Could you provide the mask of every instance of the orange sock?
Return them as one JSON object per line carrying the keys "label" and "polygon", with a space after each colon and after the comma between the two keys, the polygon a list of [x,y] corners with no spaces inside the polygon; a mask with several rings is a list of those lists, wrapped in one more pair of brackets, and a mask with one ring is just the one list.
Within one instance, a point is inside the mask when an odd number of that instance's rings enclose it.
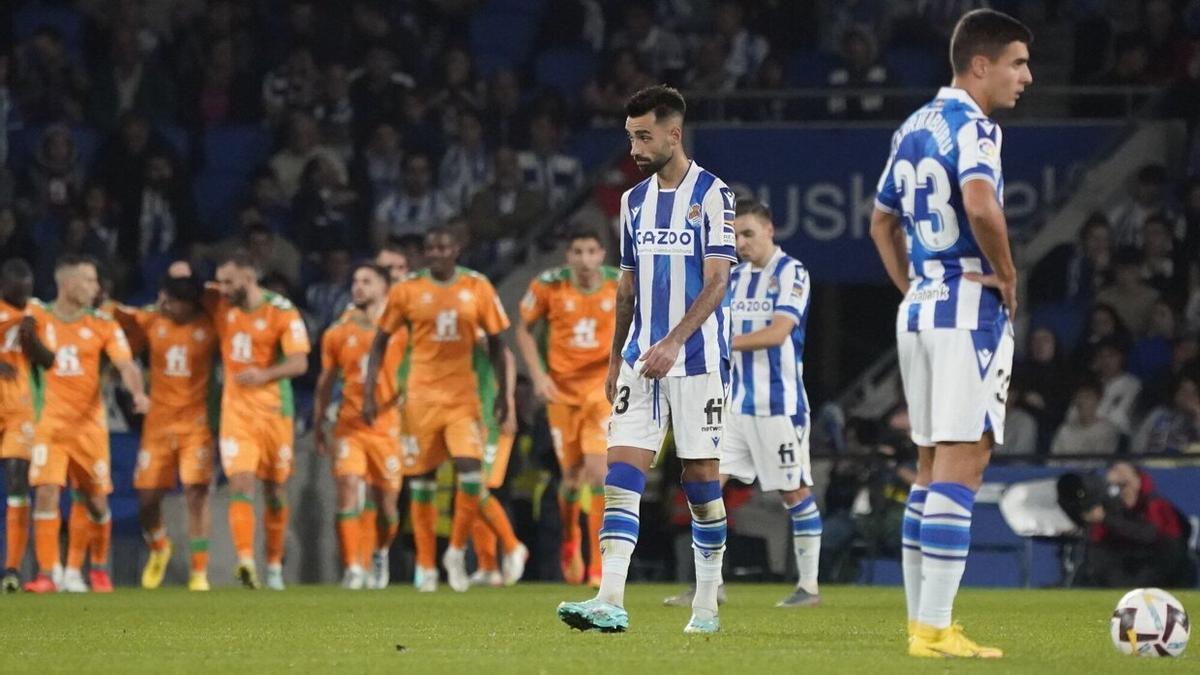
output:
{"label": "orange sock", "polygon": [[289,510],[285,502],[268,503],[264,516],[264,525],[266,536],[267,565],[281,564],[284,556]]}
{"label": "orange sock", "polygon": [[81,569],[85,561],[93,532],[91,526],[89,513],[81,499],[74,499],[71,506],[68,523],[68,547],[66,563],[66,567],[72,569]]}
{"label": "orange sock", "polygon": [[369,501],[364,504],[359,520],[360,546],[360,559],[364,565],[368,564],[378,545],[378,512],[374,503]]}
{"label": "orange sock", "polygon": [[90,560],[92,569],[107,569],[112,532],[111,512],[107,512],[99,522],[89,517],[87,521],[91,534],[91,552]]}
{"label": "orange sock", "polygon": [[7,501],[6,522],[6,569],[19,569],[24,558],[27,546],[30,524],[30,514],[29,499],[26,495],[18,497],[9,497]]}
{"label": "orange sock", "polygon": [[478,563],[478,570],[488,572],[495,571],[499,569],[496,551],[497,537],[488,524],[483,518],[477,518],[472,527],[472,543]]}
{"label": "orange sock", "polygon": [[344,568],[362,564],[361,551],[360,514],[356,512],[338,512],[337,517],[337,531]]}
{"label": "orange sock", "polygon": [[459,474],[458,485],[454,502],[454,511],[449,545],[456,548],[465,548],[472,527],[479,514],[481,485],[480,474],[476,471]]}
{"label": "orange sock", "polygon": [[589,512],[587,518],[589,534],[589,576],[594,576],[601,573],[601,557],[599,547],[599,533],[602,525],[605,505],[605,500],[602,488],[593,488]]}
{"label": "orange sock", "polygon": [[208,559],[208,550],[209,542],[207,538],[193,538],[190,543],[191,561],[191,571],[202,573],[207,571]]}
{"label": "orange sock", "polygon": [[253,560],[254,556],[253,548],[255,523],[253,503],[248,496],[236,493],[231,496],[229,508],[229,518],[231,534],[236,554],[240,560]]}
{"label": "orange sock", "polygon": [[579,502],[579,495],[577,490],[564,490],[559,493],[560,516],[562,523],[562,543],[566,544],[580,541],[581,534],[579,522],[581,511],[581,506]]}
{"label": "orange sock", "polygon": [[39,573],[49,575],[55,566],[60,564],[60,545],[59,540],[61,525],[61,518],[57,509],[50,512],[34,512],[32,516],[34,532],[34,543]]}
{"label": "orange sock", "polygon": [[410,483],[410,514],[413,532],[416,565],[422,568],[429,569],[436,567],[437,536],[436,531],[438,512],[434,501],[436,493],[436,484],[433,480],[413,479]]}
{"label": "orange sock", "polygon": [[512,525],[502,504],[496,499],[489,495],[482,500],[480,507],[481,520],[485,520],[500,542],[501,550],[506,554],[511,553],[520,543],[514,532]]}

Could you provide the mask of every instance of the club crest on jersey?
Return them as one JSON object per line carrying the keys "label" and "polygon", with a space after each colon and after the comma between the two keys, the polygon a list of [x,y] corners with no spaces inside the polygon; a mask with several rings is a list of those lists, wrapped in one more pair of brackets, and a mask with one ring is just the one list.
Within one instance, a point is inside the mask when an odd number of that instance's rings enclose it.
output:
{"label": "club crest on jersey", "polygon": [[473,295],[468,291],[464,289],[458,293],[458,299],[462,302],[469,302],[473,300]]}
{"label": "club crest on jersey", "polygon": [[254,326],[255,330],[260,331],[265,330],[267,325],[265,319],[259,318],[254,322]]}
{"label": "club crest on jersey", "polygon": [[769,280],[767,287],[767,295],[777,295],[779,292],[779,283],[777,278],[773,277]]}
{"label": "club crest on jersey", "polygon": [[601,301],[600,306],[603,312],[610,312],[613,308],[613,302],[609,299],[606,298]]}
{"label": "club crest on jersey", "polygon": [[162,326],[159,326],[157,330],[157,336],[161,338],[161,337],[165,337],[166,333],[166,328]]}
{"label": "club crest on jersey", "polygon": [[203,341],[206,337],[206,332],[202,329],[196,329],[193,333],[193,339],[198,342]]}
{"label": "club crest on jersey", "polygon": [[699,227],[702,216],[702,210],[701,205],[697,203],[693,203],[689,208],[687,215],[687,222],[694,227]]}
{"label": "club crest on jersey", "polygon": [[93,333],[88,327],[84,327],[79,330],[79,336],[83,339],[87,340],[93,338]]}
{"label": "club crest on jersey", "polygon": [[433,297],[432,299],[432,294],[428,292],[424,292],[421,296],[420,300],[422,304],[428,304],[432,303]]}

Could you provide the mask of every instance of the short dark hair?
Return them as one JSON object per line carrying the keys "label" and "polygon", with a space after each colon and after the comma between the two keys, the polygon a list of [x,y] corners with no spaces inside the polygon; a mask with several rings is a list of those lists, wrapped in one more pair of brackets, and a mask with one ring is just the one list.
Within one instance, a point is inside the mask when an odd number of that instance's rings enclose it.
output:
{"label": "short dark hair", "polygon": [[568,244],[580,240],[593,240],[597,242],[603,250],[605,247],[605,242],[601,235],[599,230],[589,225],[577,225],[568,232],[567,239]]}
{"label": "short dark hair", "polygon": [[1074,389],[1073,396],[1083,391],[1088,391],[1092,393],[1098,398],[1102,397],[1103,388],[1099,382],[1093,377],[1089,376],[1080,378],[1076,383]]}
{"label": "short dark hair", "polygon": [[748,216],[758,216],[764,218],[769,222],[773,223],[772,213],[768,205],[754,198],[738,198],[735,204],[735,217]]}
{"label": "short dark hair", "polygon": [[253,257],[247,248],[236,248],[222,256],[218,262],[218,267],[223,267],[227,265],[231,265],[243,269],[256,269],[257,266]]}
{"label": "short dark hair", "polygon": [[659,84],[646,87],[633,94],[626,103],[625,110],[628,117],[639,117],[653,111],[656,120],[675,115],[684,118],[686,113],[686,102],[681,93],[675,88],[665,84]]}
{"label": "short dark hair", "polygon": [[960,18],[951,37],[950,60],[955,73],[962,73],[969,69],[971,60],[975,55],[982,55],[994,61],[1011,42],[1020,42],[1030,45],[1033,40],[1032,32],[1023,23],[1004,13],[989,9],[978,9],[966,13]]}
{"label": "short dark hair", "polygon": [[354,266],[350,276],[352,276],[362,269],[368,270],[377,275],[389,286],[391,282],[391,279],[389,271],[382,267],[371,262],[361,262]]}
{"label": "short dark hair", "polygon": [[1165,185],[1169,180],[1169,174],[1166,167],[1160,164],[1147,164],[1138,170],[1136,179],[1138,183],[1143,183],[1159,185]]}
{"label": "short dark hair", "polygon": [[389,235],[376,253],[387,251],[406,255],[406,251],[408,246],[401,238],[395,235]]}
{"label": "short dark hair", "polygon": [[33,278],[33,272],[31,267],[27,261],[22,258],[10,258],[4,262],[0,270],[0,276],[6,281],[25,281]]}
{"label": "short dark hair", "polygon": [[190,276],[185,277],[167,277],[162,284],[162,290],[170,298],[191,303],[197,306],[201,303],[202,288],[197,278]]}
{"label": "short dark hair", "polygon": [[93,257],[88,255],[71,253],[60,256],[56,262],[55,271],[66,268],[84,265],[92,265],[99,273],[100,267],[97,260]]}
{"label": "short dark hair", "polygon": [[446,224],[441,224],[430,228],[426,233],[424,239],[427,240],[432,237],[437,236],[448,236],[455,244],[462,245],[462,238],[458,230]]}

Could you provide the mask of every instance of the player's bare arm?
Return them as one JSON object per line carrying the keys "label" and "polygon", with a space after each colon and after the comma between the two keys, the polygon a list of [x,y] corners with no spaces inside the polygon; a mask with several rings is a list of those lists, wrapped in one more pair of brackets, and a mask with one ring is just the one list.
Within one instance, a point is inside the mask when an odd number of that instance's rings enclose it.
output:
{"label": "player's bare arm", "polygon": [[235,381],[242,386],[262,386],[283,379],[295,378],[304,375],[307,370],[308,364],[307,354],[292,354],[286,356],[284,361],[266,368],[249,367],[235,375]]}
{"label": "player's bare arm", "polygon": [[754,351],[778,346],[784,343],[790,336],[796,324],[795,320],[783,315],[776,315],[770,324],[763,328],[753,332],[734,336],[731,342],[731,348],[735,351]]}
{"label": "player's bare arm", "polygon": [[656,379],[664,377],[674,365],[680,349],[687,340],[718,307],[728,292],[728,282],[731,262],[725,259],[710,258],[704,260],[704,286],[694,302],[688,309],[677,325],[660,341],[649,348],[639,360],[645,362],[641,374],[647,378]]}
{"label": "player's bare arm", "polygon": [[519,316],[514,330],[517,347],[529,372],[535,395],[543,402],[552,402],[558,395],[557,388],[543,366],[541,361],[536,342],[531,330],[531,326],[523,318]]}
{"label": "player's bare arm", "polygon": [[145,385],[142,371],[133,360],[123,360],[113,364],[120,376],[124,388],[132,395],[134,410],[141,415],[149,411],[149,400],[145,390]]}
{"label": "player's bare arm", "polygon": [[1011,317],[1015,316],[1017,308],[1017,277],[1008,238],[1006,220],[1002,209],[995,195],[995,187],[987,180],[970,180],[962,186],[963,204],[973,234],[993,271],[989,276],[971,273],[963,276],[999,291]]}
{"label": "player's bare arm", "polygon": [[870,229],[870,235],[881,258],[888,276],[902,295],[908,293],[909,281],[907,274],[908,255],[900,216],[875,208],[872,214]]}
{"label": "player's bare arm", "polygon": [[633,273],[628,270],[623,270],[619,278],[616,298],[614,334],[605,386],[605,391],[607,399],[610,403],[614,400],[622,357],[622,352],[632,321],[634,310],[634,280]]}
{"label": "player's bare arm", "polygon": [[325,457],[329,455],[328,437],[325,432],[323,421],[324,415],[330,404],[339,369],[335,368],[330,368],[321,370],[315,386],[312,425],[317,452]]}
{"label": "player's bare arm", "polygon": [[[507,391],[508,373],[510,369],[509,361],[512,357],[511,353],[505,345],[500,334],[486,336],[487,342],[489,357],[497,382],[503,383]],[[506,390],[505,395],[496,397],[493,412],[495,420],[500,421],[506,420],[510,409],[510,400]]]}
{"label": "player's bare arm", "polygon": [[376,334],[370,349],[364,385],[364,397],[362,414],[364,422],[369,426],[373,426],[378,412],[378,402],[375,396],[379,372],[387,347],[388,342],[391,336],[389,332],[379,329]]}
{"label": "player's bare arm", "polygon": [[504,353],[506,368],[502,394],[507,401],[507,414],[505,418],[499,419],[500,429],[502,433],[511,435],[515,433],[517,428],[515,396],[517,373],[516,357],[512,350],[505,346]]}

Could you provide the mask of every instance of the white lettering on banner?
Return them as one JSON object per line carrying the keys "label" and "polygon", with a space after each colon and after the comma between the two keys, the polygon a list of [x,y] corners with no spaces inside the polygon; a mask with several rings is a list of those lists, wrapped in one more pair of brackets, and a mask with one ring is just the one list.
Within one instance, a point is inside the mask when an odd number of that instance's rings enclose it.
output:
{"label": "white lettering on banner", "polygon": [[732,316],[735,321],[742,320],[754,320],[769,319],[773,317],[774,313],[774,301],[769,299],[741,299],[731,301],[730,305]]}
{"label": "white lettering on banner", "polygon": [[638,231],[636,238],[637,250],[639,254],[676,256],[681,255],[691,255],[694,251],[696,233],[691,230],[679,229],[645,229]]}

